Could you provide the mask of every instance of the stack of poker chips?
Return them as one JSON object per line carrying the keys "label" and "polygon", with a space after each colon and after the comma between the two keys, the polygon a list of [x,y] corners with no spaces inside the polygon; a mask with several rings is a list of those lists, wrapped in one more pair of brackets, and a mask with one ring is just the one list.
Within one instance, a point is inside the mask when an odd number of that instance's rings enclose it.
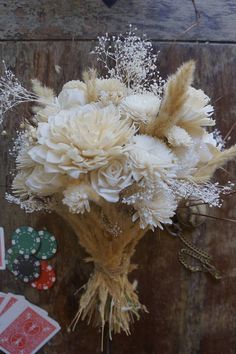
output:
{"label": "stack of poker chips", "polygon": [[55,237],[47,231],[43,230],[39,231],[34,230],[33,227],[23,226],[16,229],[12,235],[11,241],[12,245],[6,252],[6,263],[7,267],[17,278],[39,290],[46,290],[52,287],[56,279],[54,268],[46,261],[51,258],[56,254],[57,248],[57,243]]}

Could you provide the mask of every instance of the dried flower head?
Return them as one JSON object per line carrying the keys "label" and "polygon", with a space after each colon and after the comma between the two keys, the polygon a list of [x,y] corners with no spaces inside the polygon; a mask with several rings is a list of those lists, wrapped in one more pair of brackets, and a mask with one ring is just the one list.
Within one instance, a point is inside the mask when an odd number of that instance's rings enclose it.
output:
{"label": "dried flower head", "polygon": [[96,87],[98,99],[103,105],[107,105],[111,104],[118,105],[121,101],[127,94],[127,88],[124,83],[120,81],[117,79],[97,79],[96,82]]}
{"label": "dried flower head", "polygon": [[151,137],[147,135],[135,135],[132,140],[130,144],[127,146],[126,151],[132,171],[133,176],[136,181],[140,181],[143,177],[149,180],[154,180],[162,178],[170,178],[175,176],[176,164],[176,159],[174,155],[164,142],[156,138]]}
{"label": "dried flower head", "polygon": [[63,193],[64,197],[62,200],[62,203],[68,206],[71,213],[79,213],[83,214],[86,211],[90,211],[89,199],[89,195],[91,190],[91,186],[86,183],[82,182],[80,184],[70,185],[65,189]]}
{"label": "dried flower head", "polygon": [[123,110],[130,116],[132,120],[142,126],[142,124],[149,124],[151,120],[152,121],[157,117],[160,105],[160,101],[159,97],[151,93],[148,93],[144,94],[135,94],[127,96],[122,102],[121,105],[122,110]]}
{"label": "dried flower head", "polygon": [[125,120],[121,120],[119,112],[115,107],[110,106],[100,109],[95,106],[87,105],[74,110],[62,110],[56,115],[49,118],[48,122],[40,123],[37,129],[37,133],[38,143],[27,152],[34,162],[43,165],[46,173],[57,173],[66,174],[74,178],[78,178],[81,174],[98,168],[105,165],[114,157],[122,155],[124,147],[134,134],[134,128]]}
{"label": "dried flower head", "polygon": [[171,224],[172,222],[171,218],[174,216],[177,206],[177,202],[174,195],[169,187],[163,183],[146,183],[145,181],[141,181],[138,185],[138,191],[130,196],[123,199],[123,203],[133,206],[136,211],[132,216],[132,220],[135,221],[139,219],[141,228],[149,228],[153,230],[157,227],[163,229],[162,224]]}

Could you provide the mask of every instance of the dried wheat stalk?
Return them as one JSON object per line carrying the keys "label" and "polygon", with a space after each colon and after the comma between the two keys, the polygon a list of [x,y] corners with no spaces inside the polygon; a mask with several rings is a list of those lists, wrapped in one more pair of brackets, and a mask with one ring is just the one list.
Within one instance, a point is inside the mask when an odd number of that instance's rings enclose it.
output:
{"label": "dried wheat stalk", "polygon": [[134,253],[136,245],[145,234],[146,230],[140,229],[139,224],[131,221],[124,206],[106,204],[105,202],[102,208],[96,205],[93,205],[90,213],[83,215],[72,214],[64,208],[58,210],[58,212],[72,227],[78,237],[79,242],[84,248],[90,256],[85,260],[94,263],[94,271],[85,287],[85,291],[80,299],[79,308],[71,327],[75,327],[79,319],[86,320],[88,324],[92,323],[94,326],[102,328],[102,343],[105,323],[108,323],[110,338],[112,333],[119,333],[122,331],[130,335],[130,325],[134,320],[139,318],[139,311],[147,311],[145,306],[140,304],[137,294],[133,286],[128,279],[128,274],[137,267],[130,263],[131,258]]}

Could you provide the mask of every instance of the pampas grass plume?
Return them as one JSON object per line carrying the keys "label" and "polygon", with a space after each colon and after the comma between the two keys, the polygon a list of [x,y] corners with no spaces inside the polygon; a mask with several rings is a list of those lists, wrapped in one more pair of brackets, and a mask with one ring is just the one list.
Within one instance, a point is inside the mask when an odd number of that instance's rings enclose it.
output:
{"label": "pampas grass plume", "polygon": [[167,81],[163,99],[161,105],[159,113],[156,119],[149,124],[146,129],[146,133],[157,137],[162,138],[165,134],[171,127],[177,123],[177,119],[179,111],[183,106],[187,98],[187,91],[193,80],[193,76],[195,68],[195,63],[192,59],[182,65]]}

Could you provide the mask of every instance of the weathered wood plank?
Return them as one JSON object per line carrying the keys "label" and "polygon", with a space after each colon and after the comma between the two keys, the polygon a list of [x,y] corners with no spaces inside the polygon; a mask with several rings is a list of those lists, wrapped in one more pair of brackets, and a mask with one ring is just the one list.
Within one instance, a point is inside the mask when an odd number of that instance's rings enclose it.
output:
{"label": "weathered wood plank", "polygon": [[70,39],[74,38],[85,39],[96,38],[98,34],[103,34],[107,32],[116,32],[125,31],[130,23],[138,27],[140,31],[145,32],[150,38],[160,40],[178,40],[225,41],[235,41],[236,9],[236,4],[234,0],[220,1],[222,0],[195,1],[197,7],[200,14],[200,20],[199,25],[187,31],[195,22],[196,18],[192,0],[144,0],[118,0],[112,8],[108,8],[101,0],[66,0],[47,1],[29,0],[0,0],[0,38],[13,40],[22,39]]}
{"label": "weathered wood plank", "polygon": [[[236,248],[235,227],[228,223],[209,221],[207,225],[192,235],[193,240],[212,254],[225,275],[221,282],[214,282],[203,274],[191,274],[180,267],[177,256],[180,245],[177,240],[157,232],[146,236],[138,247],[134,260],[141,266],[133,275],[133,279],[138,279],[138,287],[141,301],[147,305],[150,312],[141,317],[140,321],[133,326],[132,336],[128,337],[122,335],[114,337],[112,344],[112,353],[121,354],[154,354],[158,353],[173,354],[209,354],[234,353],[236,346],[235,328],[236,304],[235,296],[236,288],[236,260],[234,256]],[[8,153],[9,146],[18,122],[9,119],[6,123],[6,129],[9,135],[0,137],[0,181],[4,186],[0,186],[0,224],[5,227],[8,246],[11,232],[17,227],[25,223],[38,227],[45,226],[56,235],[59,245],[59,252],[53,261],[56,265],[58,277],[55,287],[47,292],[41,293],[16,281],[7,271],[1,273],[1,284],[0,291],[10,291],[25,294],[29,300],[46,309],[62,326],[62,331],[40,352],[54,354],[99,353],[100,335],[96,330],[87,327],[84,323],[80,323],[75,333],[69,334],[66,329],[76,310],[79,294],[74,294],[88,278],[91,268],[82,261],[84,254],[78,244],[75,236],[68,226],[56,215],[41,215],[27,216],[16,207],[8,204],[3,198],[11,179],[9,174],[14,165]],[[156,43],[156,48],[160,50],[160,68],[164,75],[173,71],[185,60],[192,58],[197,59],[196,86],[204,89],[215,101],[217,123],[224,135],[235,121],[236,99],[236,83],[234,79],[236,67],[236,45],[178,44],[173,45]],[[79,78],[81,72],[88,64],[88,54],[92,46],[91,42],[60,42],[36,42],[0,43],[0,59],[4,58],[8,64],[14,68],[19,78],[28,84],[30,77],[37,77],[47,84],[59,89],[65,80]],[[236,217],[233,197],[221,210],[210,210],[212,215]],[[234,164],[229,164],[229,170],[234,179],[236,169]],[[59,75],[54,69],[55,65],[62,65],[63,69]],[[232,135],[231,143],[236,142],[236,131]],[[24,114],[29,114],[29,109],[24,108]],[[220,178],[226,178],[223,173]],[[91,64],[94,59],[90,57]]]}

